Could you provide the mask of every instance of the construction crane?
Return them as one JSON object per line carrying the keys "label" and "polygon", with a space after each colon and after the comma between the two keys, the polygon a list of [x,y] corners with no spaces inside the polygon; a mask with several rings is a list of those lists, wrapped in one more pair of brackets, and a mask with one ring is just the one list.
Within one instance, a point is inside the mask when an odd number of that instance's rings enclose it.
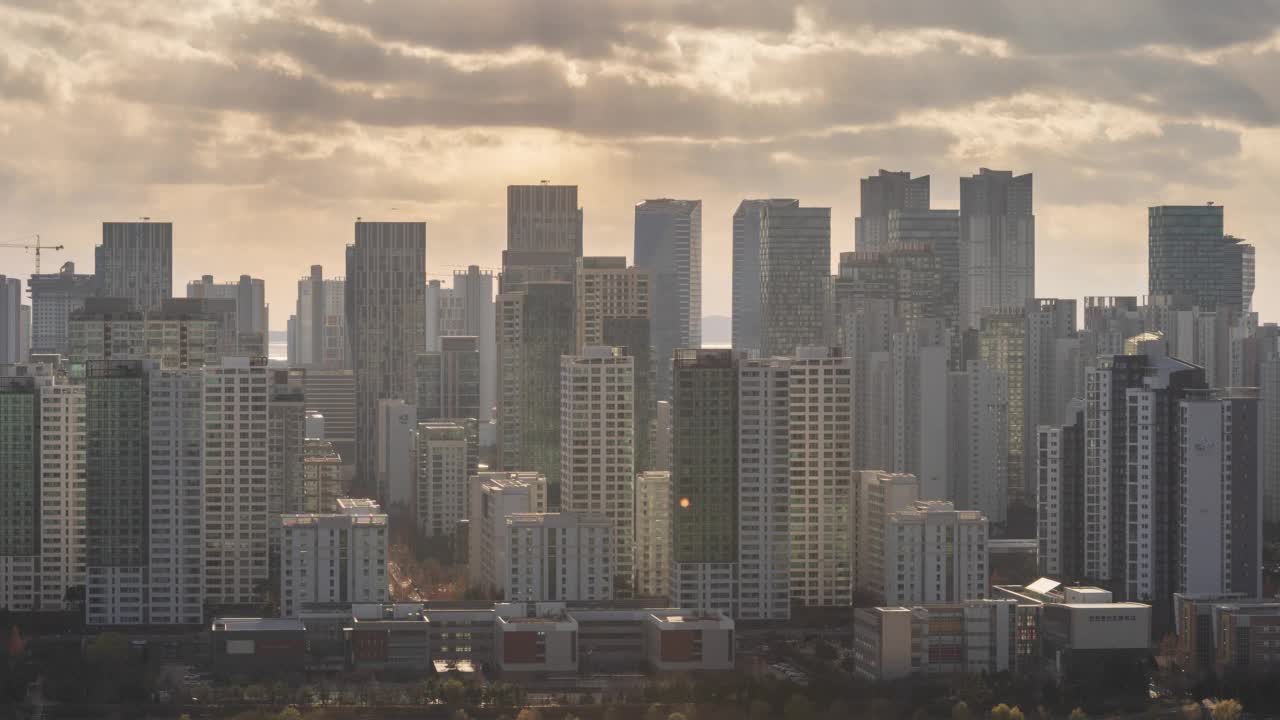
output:
{"label": "construction crane", "polygon": [[64,250],[64,245],[41,245],[40,234],[29,235],[18,239],[27,239],[34,238],[34,244],[22,243],[0,243],[0,248],[15,248],[27,250],[34,250],[35,254],[35,274],[41,274],[40,266],[42,250]]}

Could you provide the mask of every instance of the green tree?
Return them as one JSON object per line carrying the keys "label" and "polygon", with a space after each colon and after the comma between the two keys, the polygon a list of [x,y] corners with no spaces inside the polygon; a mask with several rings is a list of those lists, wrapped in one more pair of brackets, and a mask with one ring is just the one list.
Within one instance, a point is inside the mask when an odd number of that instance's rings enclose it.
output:
{"label": "green tree", "polygon": [[747,713],[747,720],[771,720],[772,716],[772,710],[768,702],[762,699],[755,699],[750,703]]}
{"label": "green tree", "polygon": [[1025,720],[1025,716],[1018,706],[1014,706],[1009,712],[1008,716],[1009,720]]}
{"label": "green tree", "polygon": [[952,720],[972,720],[972,713],[967,703],[963,701],[958,701],[952,706],[951,716]]}
{"label": "green tree", "polygon": [[1072,710],[1069,716],[1069,720],[1090,720],[1087,714],[1081,707],[1077,707]]}
{"label": "green tree", "polygon": [[1006,703],[1000,703],[993,707],[989,713],[990,720],[1013,720],[1012,715],[1012,709]]}
{"label": "green tree", "polygon": [[1211,716],[1212,720],[1238,720],[1242,717],[1243,709],[1241,703],[1233,699],[1228,699],[1217,702],[1214,706],[1211,712]]}
{"label": "green tree", "polygon": [[815,720],[816,716],[816,711],[812,702],[805,696],[801,694],[795,694],[790,697],[784,707],[783,715],[786,720]]}
{"label": "green tree", "polygon": [[457,708],[451,715],[451,720],[470,720],[468,715],[466,711],[462,708]]}
{"label": "green tree", "polygon": [[106,668],[118,667],[128,662],[129,658],[129,648],[127,639],[123,634],[114,632],[106,632],[98,635],[90,644],[87,649],[87,657],[90,663]]}
{"label": "green tree", "polygon": [[466,693],[466,688],[461,681],[452,678],[445,681],[441,687],[441,694],[445,702],[451,706],[455,706],[461,704],[465,697]]}
{"label": "green tree", "polygon": [[303,720],[303,717],[300,711],[294,706],[288,706],[282,710],[275,716],[276,720]]}

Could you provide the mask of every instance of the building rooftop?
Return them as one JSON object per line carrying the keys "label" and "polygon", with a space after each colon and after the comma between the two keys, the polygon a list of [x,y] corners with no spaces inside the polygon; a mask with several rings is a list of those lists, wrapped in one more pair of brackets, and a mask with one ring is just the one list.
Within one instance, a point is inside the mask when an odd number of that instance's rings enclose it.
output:
{"label": "building rooftop", "polygon": [[305,630],[304,624],[300,619],[292,618],[216,618],[212,623],[211,627],[212,631],[238,632],[270,632],[293,631],[301,632]]}

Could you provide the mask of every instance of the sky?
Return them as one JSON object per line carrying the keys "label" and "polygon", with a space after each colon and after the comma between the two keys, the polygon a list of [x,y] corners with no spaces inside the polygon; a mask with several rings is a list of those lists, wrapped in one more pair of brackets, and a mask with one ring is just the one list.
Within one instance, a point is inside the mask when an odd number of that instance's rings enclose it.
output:
{"label": "sky", "polygon": [[[355,219],[426,220],[428,276],[446,279],[467,263],[496,269],[505,240],[505,186],[546,181],[580,186],[586,254],[632,256],[633,204],[652,196],[703,199],[703,308],[707,315],[730,313],[731,215],[742,197],[785,196],[832,209],[832,257],[852,249],[859,179],[883,168],[932,175],[933,207],[957,207],[959,178],[984,167],[1034,173],[1039,297],[1146,293],[1146,206],[1214,202],[1225,206],[1227,231],[1257,245],[1260,320],[1280,320],[1280,290],[1270,284],[1280,200],[1280,3],[1257,0],[1076,0],[1072,2],[905,0],[738,1],[720,0],[282,0],[278,1],[0,0],[0,244],[36,234],[67,249],[44,255],[46,273],[68,259],[89,273],[102,221],[147,217],[175,222],[175,294],[204,273],[229,281],[245,272],[266,279],[273,329],[282,329],[296,299],[296,282],[315,262],[339,276]],[[0,247],[0,274],[25,276],[33,270],[30,254]]]}

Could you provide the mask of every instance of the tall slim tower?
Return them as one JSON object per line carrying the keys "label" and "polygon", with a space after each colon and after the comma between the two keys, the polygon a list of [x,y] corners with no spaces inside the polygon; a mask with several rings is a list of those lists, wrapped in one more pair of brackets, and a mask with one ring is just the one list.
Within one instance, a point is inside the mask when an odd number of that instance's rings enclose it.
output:
{"label": "tall slim tower", "polygon": [[482,424],[488,424],[493,416],[493,410],[496,400],[496,338],[494,292],[494,279],[492,273],[481,270],[479,266],[471,265],[464,271],[455,271],[453,278],[453,291],[455,295],[463,298],[464,312],[464,335],[477,337],[479,342],[480,376],[479,391],[480,413],[477,419]]}
{"label": "tall slim tower", "polygon": [[1010,172],[982,168],[977,175],[960,179],[960,243],[962,267],[961,290],[963,328],[978,328],[981,314],[988,309],[1021,308],[1026,301],[1034,297],[1035,243],[1032,174],[1015,176]]}
{"label": "tall slim tower", "polygon": [[102,296],[130,298],[138,310],[147,311],[159,308],[163,300],[172,297],[173,224],[168,222],[148,222],[103,222],[103,241],[95,250],[95,271]]}
{"label": "tall slim tower", "polygon": [[738,434],[737,430],[738,360],[733,350],[677,350],[674,359],[674,381],[671,484],[674,503],[672,514],[672,602],[681,607],[736,615],[737,587]]}
{"label": "tall slim tower", "polygon": [[862,178],[860,182],[860,215],[855,220],[855,249],[859,252],[872,252],[886,249],[889,245],[889,217],[892,210],[928,210],[930,203],[930,177],[926,175],[912,179],[908,171],[888,171],[880,168],[878,175]]}
{"label": "tall slim tower", "polygon": [[799,207],[799,201],[795,199],[748,199],[741,201],[733,217],[732,335],[732,345],[734,349],[752,356],[758,356],[761,350],[760,224],[763,207]]}
{"label": "tall slim tower", "polygon": [[737,558],[739,583],[737,617],[746,620],[786,620],[790,618],[791,594],[790,590],[791,540],[790,415],[789,397],[790,361],[784,358],[762,358],[740,362],[738,378],[738,480]]}
{"label": "tall slim tower", "polygon": [[325,278],[322,265],[312,265],[308,276],[299,279],[294,336],[290,341],[295,354],[290,359],[291,364],[311,368],[321,368],[333,370],[348,368],[345,316],[345,281],[341,278]]}
{"label": "tall slim tower", "polygon": [[24,332],[22,316],[22,281],[17,278],[10,278],[0,275],[0,363],[17,363],[26,361],[28,348],[24,342]]}
{"label": "tall slim tower", "polygon": [[671,357],[675,349],[700,348],[702,343],[701,200],[652,199],[636,204],[635,211],[634,259],[636,267],[648,269],[651,274],[650,287],[651,337],[656,365],[655,397],[660,400],[671,399]]}
{"label": "tall slim tower", "polygon": [[355,488],[359,494],[372,495],[375,488],[376,417],[378,401],[384,399],[414,400],[415,394],[414,369],[416,355],[425,349],[425,276],[426,222],[378,222],[356,221],[354,244],[347,246],[346,297],[346,323],[356,384],[356,469]]}
{"label": "tall slim tower", "polygon": [[1155,206],[1149,208],[1149,293],[1154,296],[1170,296],[1175,307],[1182,309],[1195,307],[1209,312],[1221,305],[1232,305],[1249,312],[1254,286],[1254,248],[1240,239],[1223,233],[1224,206],[1209,203],[1202,206]]}
{"label": "tall slim tower", "polygon": [[633,554],[635,533],[634,490],[634,359],[616,347],[589,346],[578,355],[561,357],[560,459],[562,488],[560,504],[562,511],[609,518],[614,528],[614,546],[616,553],[614,592],[624,597],[632,592]]}
{"label": "tall slim tower", "polygon": [[582,223],[583,213],[578,204],[578,189],[576,185],[515,185],[507,187],[507,247],[503,254],[503,269],[498,292],[514,291],[527,282],[572,281],[576,259],[582,256],[583,240]]}
{"label": "tall slim tower", "polygon": [[769,356],[789,356],[797,347],[825,345],[831,337],[829,304],[830,280],[830,208],[805,208],[797,207],[765,207],[761,214],[761,282],[762,354]]}

